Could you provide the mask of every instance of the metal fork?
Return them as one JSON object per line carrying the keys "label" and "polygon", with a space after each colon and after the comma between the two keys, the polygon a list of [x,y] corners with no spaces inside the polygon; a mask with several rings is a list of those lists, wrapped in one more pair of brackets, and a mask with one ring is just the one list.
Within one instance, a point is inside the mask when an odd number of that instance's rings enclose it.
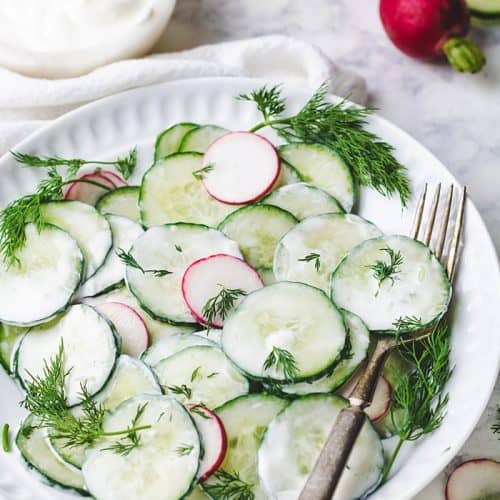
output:
{"label": "metal fork", "polygon": [[[349,406],[340,412],[324,446],[300,495],[299,500],[331,500],[345,467],[356,439],[365,421],[366,416],[364,411],[371,403],[380,372],[388,356],[395,348],[398,342],[408,343],[425,338],[432,333],[433,327],[404,337],[398,341],[395,336],[383,335],[378,336],[375,348],[361,377],[349,398]],[[464,186],[460,194],[452,239],[448,251],[448,257],[443,263],[450,281],[454,279],[459,253],[459,246],[464,220],[466,190]],[[436,257],[442,260],[449,223],[454,191],[453,184],[448,190],[440,219],[441,223],[434,250]],[[441,184],[437,185],[427,217],[427,222],[421,241],[430,248],[441,192]],[[410,235],[413,239],[418,239],[422,226],[422,222],[427,193],[427,183],[419,198]]]}

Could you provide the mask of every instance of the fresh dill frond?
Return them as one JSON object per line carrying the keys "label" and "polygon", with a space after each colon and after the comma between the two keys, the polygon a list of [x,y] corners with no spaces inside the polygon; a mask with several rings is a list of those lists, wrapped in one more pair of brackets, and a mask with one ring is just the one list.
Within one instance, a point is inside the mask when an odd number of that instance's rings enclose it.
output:
{"label": "fresh dill frond", "polygon": [[[81,416],[77,417],[68,409],[65,390],[66,379],[70,372],[64,370],[64,345],[61,341],[57,354],[48,361],[44,359],[44,365],[41,377],[29,374],[25,384],[26,395],[21,405],[36,417],[38,422],[37,427],[49,429],[55,439],[61,439],[64,447],[74,447],[90,445],[103,436],[128,435],[149,428],[150,426],[135,427],[135,422],[127,429],[108,433],[103,431],[102,425],[105,414],[105,408],[93,400],[84,384],[81,385]],[[31,428],[25,432],[32,432]]]}
{"label": "fresh dill frond", "polygon": [[206,324],[209,328],[213,327],[214,321],[218,316],[221,320],[225,320],[228,315],[230,310],[233,308],[236,301],[239,297],[247,295],[247,292],[241,289],[229,289],[219,284],[221,290],[213,297],[207,300],[207,301],[203,307],[202,312],[203,317]]}
{"label": "fresh dill frond", "polygon": [[298,372],[298,369],[296,361],[293,355],[287,350],[274,346],[264,362],[263,367],[264,370],[268,370],[274,367],[277,372],[281,372],[286,380],[292,380]]}
{"label": "fresh dill frond", "polygon": [[190,406],[189,411],[192,413],[194,413],[201,417],[205,419],[210,419],[210,418],[203,410],[199,408],[199,405],[191,407]]}
{"label": "fresh dill frond", "polygon": [[182,247],[180,245],[176,244],[174,246],[176,251],[180,253],[184,252],[183,251]]}
{"label": "fresh dill frond", "polygon": [[219,375],[219,372],[213,372],[209,374],[209,376],[208,374],[206,378],[208,378],[209,379]]}
{"label": "fresh dill frond", "polygon": [[3,424],[2,433],[2,448],[5,453],[11,452],[10,451],[10,438],[9,431],[10,427],[8,423]]}
{"label": "fresh dill frond", "polygon": [[203,180],[204,176],[205,173],[209,173],[210,172],[214,169],[214,165],[207,165],[204,167],[199,169],[192,172],[193,177],[198,180]]}
{"label": "fresh dill frond", "polygon": [[69,176],[75,176],[82,166],[91,164],[98,165],[106,165],[115,166],[118,171],[122,174],[125,179],[128,179],[136,167],[137,153],[135,146],[127,156],[118,158],[112,161],[108,161],[86,160],[78,158],[66,159],[55,156],[39,156],[15,151],[11,151],[12,155],[17,162],[23,165],[30,167],[44,168],[65,167]]}
{"label": "fresh dill frond", "polygon": [[416,330],[420,329],[424,326],[420,317],[414,316],[402,316],[392,323],[396,330],[400,332],[403,331]]}
{"label": "fresh dill frond", "polygon": [[496,411],[496,421],[492,424],[491,429],[494,434],[500,434],[500,405],[498,405]]}
{"label": "fresh dill frond", "polygon": [[253,485],[246,482],[241,479],[239,474],[235,471],[231,472],[227,472],[223,469],[219,469],[215,473],[212,479],[205,483],[203,487],[210,496],[211,497],[218,500],[254,500],[255,496],[253,492]]}
{"label": "fresh dill frond", "polygon": [[345,99],[335,105],[327,100],[328,87],[325,81],[296,115],[285,117],[277,116],[285,111],[286,104],[279,86],[270,88],[264,87],[238,98],[254,102],[263,115],[263,121],[252,128],[252,132],[268,126],[273,128],[279,136],[288,142],[301,142],[322,144],[336,151],[347,164],[360,184],[372,187],[384,196],[390,197],[398,193],[403,206],[407,205],[411,192],[406,169],[393,155],[394,148],[376,135],[365,128],[367,124],[367,117],[374,112],[373,108],[348,105]]}
{"label": "fresh dill frond", "polygon": [[190,399],[192,395],[192,389],[188,386],[185,384],[181,384],[183,385],[169,385],[168,384],[167,389],[174,394],[178,395],[182,395],[186,397],[188,399]]}
{"label": "fresh dill frond", "polygon": [[0,214],[0,255],[2,255],[7,265],[19,265],[21,264],[17,255],[18,251],[22,249],[26,243],[26,227],[29,223],[33,223],[36,227],[38,231],[42,230],[44,223],[41,210],[42,203],[59,200],[63,198],[63,180],[54,167],[48,170],[48,177],[40,182],[35,193],[24,196],[10,203]]}
{"label": "fresh dill frond", "polygon": [[313,252],[309,254],[302,258],[298,259],[298,261],[303,262],[314,262],[314,266],[316,271],[319,272],[321,267],[320,254]]}
{"label": "fresh dill frond", "polygon": [[396,374],[397,378],[393,394],[393,403],[391,409],[391,418],[399,440],[384,470],[383,481],[387,478],[390,471],[403,443],[407,441],[414,441],[436,430],[441,424],[445,416],[449,395],[445,391],[445,387],[453,372],[449,359],[450,351],[449,325],[445,323],[439,323],[434,329],[429,336],[420,341],[399,344],[398,351],[413,367],[409,372],[402,374]]}
{"label": "fresh dill frond", "polygon": [[[129,454],[141,445],[141,436],[138,431],[139,427],[139,422],[148,404],[149,403],[145,403],[138,406],[135,415],[132,420],[130,426],[127,430],[125,436],[124,436],[107,448],[103,448],[103,450],[108,450],[124,456]],[[113,434],[111,432],[107,435]]]}
{"label": "fresh dill frond", "polygon": [[266,121],[272,118],[274,118],[282,114],[286,109],[286,101],[282,96],[282,92],[281,85],[275,85],[277,86],[269,87],[265,86],[253,91],[249,94],[241,94],[236,98],[239,100],[249,101],[254,102]]}
{"label": "fresh dill frond", "polygon": [[375,295],[377,296],[380,290],[382,284],[385,280],[390,279],[392,284],[394,284],[397,274],[401,272],[399,266],[401,266],[404,260],[400,251],[395,251],[389,247],[385,247],[380,250],[386,252],[389,257],[389,262],[382,260],[377,260],[374,264],[367,267],[373,271],[373,276],[378,282],[378,289]]}
{"label": "fresh dill frond", "polygon": [[200,374],[201,366],[198,366],[198,367],[194,369],[191,375],[190,381],[193,382],[198,378],[200,377]]}
{"label": "fresh dill frond", "polygon": [[144,269],[132,255],[130,252],[128,252],[121,248],[117,248],[116,254],[123,264],[129,267],[135,268],[144,274],[152,274],[156,277],[163,277],[172,274],[172,272],[167,270],[157,269]]}
{"label": "fresh dill frond", "polygon": [[181,444],[180,446],[175,449],[176,453],[180,456],[185,456],[190,455],[194,448],[194,445],[190,444],[192,445]]}

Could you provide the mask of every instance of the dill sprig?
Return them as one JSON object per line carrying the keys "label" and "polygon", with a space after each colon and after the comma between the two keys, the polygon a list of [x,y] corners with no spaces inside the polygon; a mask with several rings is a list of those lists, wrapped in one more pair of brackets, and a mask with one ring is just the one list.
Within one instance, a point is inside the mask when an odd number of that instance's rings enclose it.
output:
{"label": "dill sprig", "polygon": [[200,407],[200,405],[196,405],[189,408],[189,411],[196,414],[204,419],[210,419],[210,418]]}
{"label": "dill sprig", "polygon": [[220,468],[214,475],[212,479],[208,482],[204,483],[203,487],[212,498],[219,500],[254,500],[255,496],[253,492],[253,485],[246,482],[241,479],[239,473],[235,471],[231,472],[227,472]]}
{"label": "dill sprig", "polygon": [[494,434],[500,434],[500,405],[498,405],[496,411],[496,421],[492,424],[491,429]]}
{"label": "dill sprig", "polygon": [[[52,429],[54,438],[63,440],[64,447],[72,447],[92,445],[98,439],[104,436],[117,436],[121,435],[130,436],[138,431],[150,428],[150,426],[135,427],[134,420],[132,426],[124,430],[112,432],[103,431],[102,424],[106,411],[104,407],[93,400],[84,384],[81,385],[81,403],[82,415],[79,419],[68,409],[65,388],[65,381],[71,370],[64,371],[64,345],[61,340],[58,352],[50,361],[44,360],[42,376],[35,376],[29,373],[25,385],[26,393],[25,398],[20,404],[36,417],[38,421],[37,427]],[[26,433],[31,432],[33,428],[27,428]]]}
{"label": "dill sprig", "polygon": [[55,156],[40,156],[13,151],[10,152],[17,162],[29,167],[46,168],[52,168],[62,166],[66,168],[69,176],[75,176],[82,166],[91,164],[94,165],[104,165],[115,166],[118,171],[122,174],[125,179],[128,179],[135,169],[137,157],[137,152],[135,147],[130,150],[128,155],[124,157],[118,157],[116,160],[108,161],[86,160],[78,158],[66,159]]}
{"label": "dill sprig", "polygon": [[320,254],[313,252],[309,254],[302,258],[298,259],[298,261],[303,262],[314,262],[314,266],[316,271],[319,272],[321,267]]}
{"label": "dill sprig", "polygon": [[211,172],[214,168],[214,166],[212,165],[207,165],[204,167],[199,169],[192,172],[193,177],[198,180],[203,180],[204,176],[204,174]]}
{"label": "dill sprig", "polygon": [[180,446],[175,449],[176,453],[180,456],[186,456],[190,454],[193,450],[194,449],[194,445],[181,444]]}
{"label": "dill sprig", "polygon": [[126,435],[108,447],[102,450],[108,450],[124,456],[128,455],[132,451],[141,445],[141,436],[138,432],[139,422],[148,404],[149,403],[145,403],[137,407],[136,413],[131,422],[131,424],[127,431]]}
{"label": "dill sprig", "polygon": [[198,366],[198,367],[194,369],[191,375],[190,381],[193,382],[198,378],[200,377],[200,374],[201,366]]}
{"label": "dill sprig", "polygon": [[434,329],[429,336],[420,341],[400,344],[398,349],[401,355],[413,365],[413,369],[405,374],[399,374],[393,396],[393,402],[391,410],[391,418],[399,439],[395,449],[389,459],[383,473],[383,482],[387,479],[393,464],[404,442],[417,440],[427,434],[431,433],[440,426],[446,414],[446,407],[450,396],[445,391],[445,386],[450,378],[453,370],[450,366],[449,356],[450,350],[449,326],[445,323],[440,323]]}
{"label": "dill sprig", "polygon": [[268,370],[274,367],[277,372],[281,372],[286,380],[290,381],[296,376],[298,369],[296,361],[293,355],[287,350],[274,346],[262,365],[264,370]]}
{"label": "dill sprig", "polygon": [[157,269],[144,269],[132,255],[130,252],[128,252],[121,248],[117,248],[116,254],[121,261],[127,266],[134,268],[145,274],[151,273],[156,277],[163,277],[172,274],[172,272],[167,270]]}
{"label": "dill sprig", "polygon": [[393,147],[365,128],[368,116],[374,112],[375,108],[352,106],[344,100],[336,104],[329,102],[327,98],[328,87],[325,81],[297,114],[289,117],[280,116],[286,109],[286,101],[279,86],[269,88],[263,87],[248,94],[239,95],[238,99],[254,102],[263,116],[263,121],[252,128],[253,132],[267,126],[272,127],[278,135],[288,142],[298,142],[319,143],[334,149],[349,166],[360,184],[372,187],[384,196],[389,197],[398,193],[403,206],[407,205],[411,192],[405,167],[397,161],[393,154]]}
{"label": "dill sprig", "polygon": [[183,385],[169,385],[168,384],[167,389],[174,394],[178,395],[182,395],[186,397],[188,399],[190,399],[192,395],[192,389],[188,386],[185,384],[181,384]]}
{"label": "dill sprig", "polygon": [[247,295],[247,292],[241,289],[232,289],[226,288],[222,285],[218,284],[222,289],[213,297],[207,300],[202,310],[202,314],[205,322],[208,328],[212,328],[215,320],[218,316],[221,320],[225,320],[228,315],[230,310],[233,308],[236,301],[239,297]]}
{"label": "dill sprig", "polygon": [[392,324],[398,332],[402,332],[412,330],[416,330],[420,329],[424,326],[420,317],[414,316],[402,316],[392,323]]}
{"label": "dill sprig", "polygon": [[400,273],[400,267],[402,264],[404,259],[400,251],[394,251],[391,247],[386,247],[379,250],[386,252],[389,257],[389,262],[382,260],[377,260],[374,264],[367,267],[373,271],[373,276],[378,282],[378,288],[375,295],[377,296],[380,290],[382,284],[385,280],[390,279],[393,285],[396,279],[395,275]]}

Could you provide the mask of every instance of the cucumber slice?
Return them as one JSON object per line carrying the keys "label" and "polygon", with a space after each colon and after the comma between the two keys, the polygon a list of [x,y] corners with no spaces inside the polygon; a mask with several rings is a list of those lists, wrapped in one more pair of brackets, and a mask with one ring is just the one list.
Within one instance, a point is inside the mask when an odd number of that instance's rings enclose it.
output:
{"label": "cucumber slice", "polygon": [[277,246],[274,258],[273,271],[278,281],[287,280],[303,282],[321,289],[327,293],[330,292],[331,275],[343,257],[356,245],[367,239],[380,236],[381,232],[376,226],[361,217],[351,214],[324,214],[305,219],[288,232],[281,240]]}
{"label": "cucumber slice", "polygon": [[[417,318],[422,325],[399,329],[399,334],[422,329],[430,326],[441,317],[447,309],[451,298],[451,286],[444,268],[438,260],[424,244],[404,236],[384,236],[361,243],[348,254],[336,269],[332,277],[331,298],[341,307],[346,307],[361,317],[371,331],[393,334],[397,333],[396,322],[403,318]],[[375,278],[372,266],[379,262],[389,263],[388,250],[401,254],[402,263],[396,269],[393,277],[380,282]]]}
{"label": "cucumber slice", "polygon": [[111,432],[124,429],[130,426],[140,406],[144,410],[137,424],[141,426],[151,425],[149,429],[139,431],[140,445],[127,454],[119,454],[107,449],[118,441],[121,437],[107,437],[95,443],[93,447],[88,449],[82,471],[86,486],[92,495],[100,500],[117,500],[157,499],[174,500],[182,498],[190,492],[196,480],[199,461],[202,452],[197,430],[187,410],[174,400],[164,396],[142,395],[127,400],[105,417],[103,424],[104,432]]}
{"label": "cucumber slice", "polygon": [[[331,395],[309,395],[294,401],[281,412],[270,424],[260,447],[258,455],[258,468],[261,481],[270,498],[298,498],[309,474],[330,432],[332,424],[340,411],[347,403],[344,399]],[[335,493],[331,499],[336,500],[359,498],[370,493],[378,485],[384,465],[384,455],[380,439],[367,419],[357,439]]]}
{"label": "cucumber slice", "polygon": [[187,500],[211,500],[211,496],[210,498],[202,489],[201,486],[196,486],[187,498]]}
{"label": "cucumber slice", "polygon": [[290,394],[302,395],[314,393],[329,393],[341,386],[354,372],[367,356],[368,349],[370,341],[369,332],[366,326],[359,317],[348,311],[342,311],[347,328],[351,347],[352,356],[342,360],[335,367],[332,373],[320,379],[308,383],[304,383],[284,385],[280,388],[284,392]]}
{"label": "cucumber slice", "polygon": [[257,270],[265,286],[267,286],[276,283],[277,281],[273,272],[272,268],[261,268]]}
{"label": "cucumber slice", "polygon": [[43,376],[45,363],[56,357],[62,342],[64,346],[63,366],[66,373],[66,397],[68,406],[74,406],[80,402],[81,385],[85,384],[90,395],[98,393],[103,387],[113,372],[119,352],[118,340],[111,325],[93,308],[87,305],[81,304],[73,306],[63,315],[48,323],[30,329],[21,340],[15,356],[16,374],[24,388],[31,376]]}
{"label": "cucumber slice", "polygon": [[[222,345],[225,352],[232,361],[252,378],[284,383],[297,382],[320,377],[330,370],[343,348],[346,341],[346,330],[342,316],[335,306],[322,291],[304,284],[291,282],[280,282],[250,293],[243,301],[233,314],[226,321],[222,335]],[[291,373],[283,369],[279,362],[265,370],[264,365],[274,348],[285,350],[294,358],[296,369]]]}
{"label": "cucumber slice", "polygon": [[168,223],[184,222],[199,223],[215,226],[236,207],[219,202],[211,197],[206,191],[201,180],[192,175],[202,168],[203,155],[196,153],[179,153],[159,160],[145,173],[142,182],[139,201],[142,221],[145,226],[153,226]]}
{"label": "cucumber slice", "polygon": [[229,237],[238,242],[245,259],[256,268],[272,266],[274,251],[281,237],[286,233],[297,223],[297,219],[290,213],[280,208],[270,205],[258,204],[243,207],[233,212],[222,221],[218,228]]}
{"label": "cucumber slice", "polygon": [[18,327],[0,323],[0,365],[3,366],[7,373],[11,374],[13,370],[13,355],[17,347],[18,343],[27,330],[26,328]]}
{"label": "cucumber slice", "polygon": [[346,212],[350,212],[355,202],[356,192],[354,180],[349,167],[335,151],[325,146],[318,144],[296,143],[292,143],[281,146],[278,149],[281,158],[288,162],[297,170],[303,181],[313,184],[331,194],[342,206]]}
{"label": "cucumber slice", "polygon": [[227,129],[214,125],[204,125],[195,128],[185,134],[180,144],[178,151],[181,152],[193,152],[204,153],[210,144],[218,138],[227,133]]}
{"label": "cucumber slice", "polygon": [[[250,485],[254,500],[267,500],[267,496],[260,483],[257,471],[257,454],[263,436],[269,424],[289,402],[271,395],[259,394],[250,394],[235,399],[216,409],[216,413],[222,420],[228,438],[228,448],[224,460],[219,469],[227,473],[238,474],[241,481]],[[203,483],[203,488],[216,499],[215,493],[220,482],[220,473],[213,476]]]}
{"label": "cucumber slice", "polygon": [[104,262],[112,246],[112,233],[108,222],[93,206],[77,201],[57,201],[48,203],[42,205],[41,210],[43,219],[46,223],[54,225],[66,231],[76,240],[82,251],[85,261],[85,280],[94,275]]}
{"label": "cucumber slice", "polygon": [[[39,232],[33,224],[28,224],[25,229],[26,235],[26,244],[17,254],[20,264],[9,266],[4,261],[0,261],[0,321],[6,323],[27,326],[38,324],[49,320],[67,308],[81,282],[84,263],[82,253],[76,241],[67,233],[54,226],[46,226]],[[29,307],[26,306],[29,299]]]}
{"label": "cucumber slice", "polygon": [[106,215],[109,224],[113,235],[113,246],[102,266],[98,269],[96,273],[83,284],[78,293],[78,297],[83,297],[94,296],[106,292],[123,284],[125,269],[123,263],[118,257],[116,253],[119,249],[123,249],[128,250],[136,239],[144,232],[140,225],[125,217],[113,215]]}
{"label": "cucumber slice", "polygon": [[137,269],[127,266],[126,271],[126,280],[129,288],[144,309],[156,319],[173,323],[193,323],[194,319],[183,299],[181,289],[181,283],[185,270],[194,261],[207,256],[220,253],[241,257],[237,244],[219,231],[200,225],[179,223],[150,228],[136,240],[131,249],[131,253],[144,269],[153,269],[168,270],[171,274],[161,277],[157,277],[149,273],[143,273]]}
{"label": "cucumber slice", "polygon": [[[230,362],[219,348],[208,346],[192,346],[184,349],[156,364],[154,370],[165,393],[184,403],[202,404],[212,409],[240,395],[248,393],[249,385],[246,379]],[[179,391],[180,387],[183,391]]]}
{"label": "cucumber slice", "polygon": [[154,159],[155,161],[161,158],[178,152],[182,140],[187,133],[194,129],[200,127],[196,123],[180,123],[173,125],[162,132],[158,136],[155,144]]}
{"label": "cucumber slice", "polygon": [[97,203],[96,207],[99,212],[105,215],[109,214],[126,217],[131,220],[138,223],[141,221],[139,207],[139,200],[140,186],[124,186],[109,192],[100,198]]}
{"label": "cucumber slice", "polygon": [[492,18],[500,19],[500,0],[466,0],[467,5],[472,16],[480,18],[484,18],[486,20],[492,20]]}
{"label": "cucumber slice", "polygon": [[102,295],[90,298],[84,298],[85,302],[91,305],[97,305],[101,303],[112,302],[117,302],[125,304],[134,309],[141,317],[145,323],[149,334],[151,344],[153,345],[162,339],[178,333],[190,333],[194,331],[195,326],[185,326],[173,325],[156,320],[149,315],[140,305],[137,300],[127,288],[124,286],[112,290]]}
{"label": "cucumber slice", "polygon": [[284,186],[274,191],[264,198],[261,202],[272,205],[277,206],[293,214],[299,221],[307,217],[328,213],[344,213],[343,209],[334,197],[325,191],[311,184],[305,183],[297,183]]}
{"label": "cucumber slice", "polygon": [[141,358],[145,363],[152,367],[156,366],[161,361],[188,347],[195,346],[211,346],[215,347],[218,345],[202,335],[180,333],[168,336],[155,343],[144,352]]}
{"label": "cucumber slice", "polygon": [[278,180],[277,186],[281,186],[296,183],[302,182],[303,180],[298,171],[291,165],[287,162],[281,158],[281,169],[280,176]]}
{"label": "cucumber slice", "polygon": [[33,469],[39,473],[43,481],[50,485],[56,485],[63,488],[75,490],[83,495],[88,496],[80,470],[60,459],[50,447],[46,428],[40,428],[36,427],[37,423],[36,417],[29,415],[23,422],[16,436],[16,444],[24,460],[29,468]]}
{"label": "cucumber slice", "polygon": [[[116,369],[102,391],[96,395],[95,400],[107,410],[112,410],[124,401],[132,397],[142,394],[162,394],[159,384],[153,372],[142,362],[126,355],[121,355],[118,359],[116,365]],[[84,461],[86,446],[72,447],[65,446],[65,440],[53,438],[49,433],[50,443],[56,453],[66,462],[80,469]],[[72,409],[76,416],[81,415],[81,408],[78,406]]]}
{"label": "cucumber slice", "polygon": [[220,329],[215,329],[214,328],[210,329],[197,331],[193,333],[196,336],[202,337],[202,338],[210,340],[216,344],[219,348],[221,345],[221,338],[222,330]]}

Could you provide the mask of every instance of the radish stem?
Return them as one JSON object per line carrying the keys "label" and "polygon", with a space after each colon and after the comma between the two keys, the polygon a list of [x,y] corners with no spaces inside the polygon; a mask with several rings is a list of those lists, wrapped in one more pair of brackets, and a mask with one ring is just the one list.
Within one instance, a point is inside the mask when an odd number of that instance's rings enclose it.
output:
{"label": "radish stem", "polygon": [[457,71],[464,72],[477,73],[482,69],[486,62],[485,56],[479,47],[470,40],[466,38],[458,37],[448,39],[443,46],[443,51],[451,64]]}

